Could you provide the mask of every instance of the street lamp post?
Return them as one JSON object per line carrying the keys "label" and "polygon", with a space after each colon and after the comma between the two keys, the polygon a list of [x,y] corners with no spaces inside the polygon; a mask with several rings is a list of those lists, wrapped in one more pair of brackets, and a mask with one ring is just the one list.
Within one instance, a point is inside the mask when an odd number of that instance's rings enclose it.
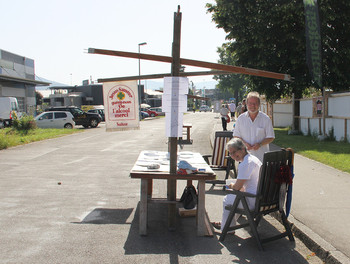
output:
{"label": "street lamp post", "polygon": [[139,57],[138,61],[139,73],[138,90],[139,96],[139,108],[141,104],[141,72],[140,68],[141,70],[140,63],[140,46],[147,45],[147,43],[145,42],[141,42],[143,43],[139,43],[138,46],[138,51]]}

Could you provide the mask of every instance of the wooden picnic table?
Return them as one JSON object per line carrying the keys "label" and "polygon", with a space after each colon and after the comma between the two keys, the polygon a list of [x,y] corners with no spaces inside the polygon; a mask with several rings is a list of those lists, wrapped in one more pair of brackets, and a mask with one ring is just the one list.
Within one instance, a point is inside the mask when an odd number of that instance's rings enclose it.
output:
{"label": "wooden picnic table", "polygon": [[[197,236],[213,236],[212,229],[205,208],[205,180],[212,180],[216,178],[215,174],[202,157],[200,153],[187,152],[178,152],[178,161],[185,160],[193,166],[201,170],[199,172],[185,175],[175,174],[169,172],[169,153],[160,151],[142,151],[139,156],[130,173],[131,178],[141,179],[140,198],[140,207],[139,230],[139,235],[147,235],[147,225],[148,203],[166,203],[174,205],[174,204],[179,202],[177,199],[171,200],[164,198],[152,198],[152,190],[149,189],[149,185],[152,185],[153,180],[185,180],[189,181],[196,180],[198,181],[198,201],[196,218],[197,216]],[[150,169],[148,166],[152,164],[159,164],[159,169]],[[170,221],[174,219],[169,219]]]}

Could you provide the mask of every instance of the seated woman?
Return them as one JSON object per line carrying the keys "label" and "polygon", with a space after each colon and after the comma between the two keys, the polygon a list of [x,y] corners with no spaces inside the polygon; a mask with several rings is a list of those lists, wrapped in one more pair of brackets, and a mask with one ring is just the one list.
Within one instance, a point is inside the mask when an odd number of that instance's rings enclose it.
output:
{"label": "seated woman", "polygon": [[[238,166],[238,173],[236,181],[232,183],[227,187],[230,189],[239,190],[253,194],[256,194],[259,177],[260,168],[262,164],[258,158],[252,155],[248,152],[246,147],[243,142],[240,138],[233,138],[227,143],[226,147],[229,152],[229,154],[232,158],[240,163]],[[223,202],[223,207],[222,222],[214,222],[212,223],[215,228],[223,230],[225,224],[228,217],[230,211],[229,211],[224,208],[228,205],[232,205],[237,195],[229,194],[224,197]],[[255,198],[249,197],[247,200],[249,208],[254,208],[255,204]],[[238,217],[237,213],[230,226],[234,226]],[[242,204],[240,202],[239,208],[242,208]]]}

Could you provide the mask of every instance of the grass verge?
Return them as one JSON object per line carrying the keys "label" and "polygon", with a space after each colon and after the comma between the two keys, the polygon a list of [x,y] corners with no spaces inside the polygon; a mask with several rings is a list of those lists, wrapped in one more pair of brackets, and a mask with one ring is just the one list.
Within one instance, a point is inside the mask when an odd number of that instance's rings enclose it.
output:
{"label": "grass verge", "polygon": [[46,139],[54,138],[66,135],[81,132],[85,130],[75,129],[37,129],[29,130],[28,133],[19,132],[10,128],[0,129],[0,150],[15,146],[26,144],[31,142],[40,141]]}
{"label": "grass verge", "polygon": [[288,135],[288,128],[275,128],[275,139],[272,143],[284,148],[290,147],[293,148],[295,152],[301,155],[317,161],[343,171],[350,173],[350,144],[346,142],[340,142],[327,140],[323,141],[320,141],[316,138],[311,136],[295,135]]}

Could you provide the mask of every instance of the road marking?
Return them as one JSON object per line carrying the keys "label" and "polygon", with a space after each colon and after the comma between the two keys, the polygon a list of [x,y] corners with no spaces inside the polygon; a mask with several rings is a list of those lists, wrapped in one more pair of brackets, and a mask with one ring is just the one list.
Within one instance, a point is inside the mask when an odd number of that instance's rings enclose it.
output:
{"label": "road marking", "polygon": [[84,158],[77,159],[69,162],[63,163],[66,165],[80,162],[88,158],[86,157],[82,157]]}

